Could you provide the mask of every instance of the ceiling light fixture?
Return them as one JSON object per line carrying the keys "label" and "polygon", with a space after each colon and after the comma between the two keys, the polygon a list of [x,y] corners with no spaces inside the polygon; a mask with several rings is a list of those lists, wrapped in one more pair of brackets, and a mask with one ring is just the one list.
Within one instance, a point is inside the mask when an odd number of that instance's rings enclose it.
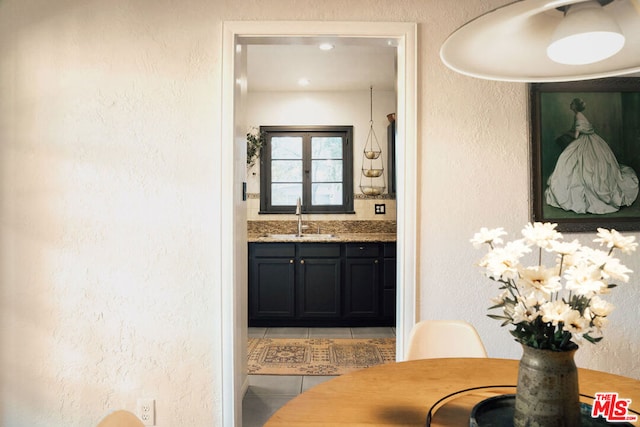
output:
{"label": "ceiling light fixture", "polygon": [[321,43],[318,47],[320,48],[318,49],[325,51],[329,51],[333,49],[334,49],[335,46],[333,44],[329,43]]}
{"label": "ceiling light fixture", "polygon": [[619,52],[625,44],[625,38],[615,20],[606,12],[598,1],[588,1],[567,6],[565,15],[553,34],[551,42],[547,49],[547,54],[553,61],[564,64],[580,65],[594,63],[610,57]]}
{"label": "ceiling light fixture", "polygon": [[[600,78],[640,72],[640,0],[520,0],[491,11],[465,24],[447,38],[441,48],[440,55],[443,62],[450,68],[465,75],[492,80],[530,82],[570,81]],[[568,43],[582,39],[567,50]]]}

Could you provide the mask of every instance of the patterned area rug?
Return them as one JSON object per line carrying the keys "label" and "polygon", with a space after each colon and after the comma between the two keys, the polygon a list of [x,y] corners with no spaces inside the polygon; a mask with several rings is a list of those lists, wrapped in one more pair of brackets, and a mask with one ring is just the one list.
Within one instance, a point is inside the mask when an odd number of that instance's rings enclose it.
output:
{"label": "patterned area rug", "polygon": [[266,338],[262,339],[249,339],[248,348],[248,373],[254,375],[339,375],[356,370],[376,365],[395,361],[395,338],[357,339],[277,339]]}

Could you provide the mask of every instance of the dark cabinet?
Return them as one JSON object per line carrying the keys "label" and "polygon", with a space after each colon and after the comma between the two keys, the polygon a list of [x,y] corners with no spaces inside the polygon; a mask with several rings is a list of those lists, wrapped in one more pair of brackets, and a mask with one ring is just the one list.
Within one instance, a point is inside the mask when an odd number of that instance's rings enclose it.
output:
{"label": "dark cabinet", "polygon": [[295,285],[295,244],[271,244],[267,246],[259,245],[251,247],[251,255],[249,261],[249,312],[250,318],[292,318],[295,313],[294,307]]}
{"label": "dark cabinet", "polygon": [[379,313],[380,273],[380,244],[346,244],[345,277],[344,287],[345,291],[345,315],[352,318],[365,317],[377,317]]}
{"label": "dark cabinet", "polygon": [[393,325],[395,321],[395,243],[249,243],[249,326],[332,326]]}
{"label": "dark cabinet", "polygon": [[297,289],[296,297],[299,317],[304,318],[327,318],[340,316],[341,255],[340,244],[301,244],[298,249],[299,257]]}
{"label": "dark cabinet", "polygon": [[276,320],[292,325],[296,319],[319,319],[339,316],[341,308],[341,244],[322,243],[298,244],[294,243],[262,243],[249,246],[249,319],[251,324],[267,319]]}
{"label": "dark cabinet", "polygon": [[396,271],[397,273],[396,247],[396,243],[385,243],[383,247],[383,261],[382,284],[382,316],[387,319],[395,319],[396,309]]}

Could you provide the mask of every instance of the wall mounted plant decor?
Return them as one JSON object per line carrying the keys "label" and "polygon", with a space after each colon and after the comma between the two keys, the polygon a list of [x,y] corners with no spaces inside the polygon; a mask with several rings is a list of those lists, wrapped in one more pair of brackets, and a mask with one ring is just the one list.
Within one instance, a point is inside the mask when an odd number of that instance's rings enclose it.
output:
{"label": "wall mounted plant decor", "polygon": [[249,168],[253,167],[260,154],[260,149],[264,146],[266,138],[266,133],[256,127],[252,127],[250,131],[246,135],[247,146],[247,150],[246,161]]}

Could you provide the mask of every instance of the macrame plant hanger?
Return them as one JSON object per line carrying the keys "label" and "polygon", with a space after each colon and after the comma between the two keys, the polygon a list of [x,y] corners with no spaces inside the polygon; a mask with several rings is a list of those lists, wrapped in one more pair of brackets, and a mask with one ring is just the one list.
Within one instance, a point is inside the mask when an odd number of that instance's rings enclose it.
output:
{"label": "macrame plant hanger", "polygon": [[370,127],[366,142],[363,150],[362,165],[362,174],[360,178],[360,188],[363,194],[367,196],[377,196],[382,194],[386,188],[384,176],[384,164],[382,154],[382,150],[374,130],[373,111],[373,88],[371,85],[370,90]]}

